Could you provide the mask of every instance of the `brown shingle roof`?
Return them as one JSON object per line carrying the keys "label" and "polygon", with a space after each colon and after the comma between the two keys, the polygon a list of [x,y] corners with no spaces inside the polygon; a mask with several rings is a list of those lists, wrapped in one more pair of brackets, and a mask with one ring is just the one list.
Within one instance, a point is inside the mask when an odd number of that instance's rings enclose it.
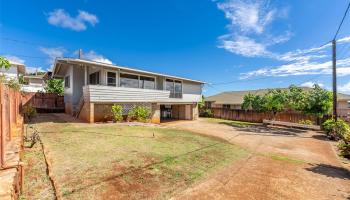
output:
{"label": "brown shingle roof", "polygon": [[[239,105],[243,103],[243,99],[245,95],[251,93],[251,94],[262,95],[268,92],[269,89],[261,89],[257,90],[237,91],[224,92],[211,96],[208,97],[204,100],[210,102],[214,102],[217,104],[230,104]],[[338,93],[338,100],[350,100],[350,95]],[[309,90],[312,88],[303,87],[304,90]],[[276,88],[279,89],[284,90],[288,90],[288,88]]]}

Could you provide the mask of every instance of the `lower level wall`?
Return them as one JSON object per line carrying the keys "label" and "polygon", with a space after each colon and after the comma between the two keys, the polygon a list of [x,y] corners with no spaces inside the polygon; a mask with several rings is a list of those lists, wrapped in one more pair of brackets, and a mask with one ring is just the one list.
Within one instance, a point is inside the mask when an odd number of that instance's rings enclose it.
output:
{"label": "lower level wall", "polygon": [[65,113],[71,115],[73,114],[73,107],[71,103],[65,103]]}
{"label": "lower level wall", "polygon": [[[79,117],[82,120],[90,123],[99,122],[104,122],[113,120],[112,109],[113,104],[99,103],[91,103],[85,102],[80,112]],[[188,104],[184,105],[172,105],[172,114],[175,119],[194,120],[198,118],[198,108],[197,104]],[[122,105],[123,109],[123,114],[125,118],[131,109],[137,105],[141,105],[149,108],[151,111],[150,121],[153,123],[160,123],[161,121],[160,105],[156,103],[138,103],[134,104],[128,103],[121,103],[117,105]],[[69,106],[66,107],[66,111],[68,107],[68,111],[69,113]]]}

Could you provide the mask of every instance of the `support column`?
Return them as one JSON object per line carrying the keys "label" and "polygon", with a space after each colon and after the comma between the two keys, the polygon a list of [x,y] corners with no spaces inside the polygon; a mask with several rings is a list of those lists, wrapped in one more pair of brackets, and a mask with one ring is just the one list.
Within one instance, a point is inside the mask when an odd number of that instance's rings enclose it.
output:
{"label": "support column", "polygon": [[199,116],[198,105],[198,103],[196,103],[192,105],[192,120],[197,120]]}
{"label": "support column", "polygon": [[94,103],[90,103],[89,106],[89,123],[94,123]]}
{"label": "support column", "polygon": [[160,105],[156,103],[152,103],[151,119],[151,123],[154,123],[159,124],[160,122]]}
{"label": "support column", "polygon": [[84,85],[86,86],[88,83],[87,78],[88,80],[88,73],[87,69],[88,71],[86,64],[84,67]]}

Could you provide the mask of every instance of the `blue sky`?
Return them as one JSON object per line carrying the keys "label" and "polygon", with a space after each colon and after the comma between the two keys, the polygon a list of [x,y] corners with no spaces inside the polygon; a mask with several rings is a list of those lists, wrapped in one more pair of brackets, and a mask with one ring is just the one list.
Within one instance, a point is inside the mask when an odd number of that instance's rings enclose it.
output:
{"label": "blue sky", "polygon": [[[259,1],[249,0],[223,0],[219,1],[205,0],[157,0],[140,1],[136,0],[102,1],[83,0],[68,1],[62,0],[58,1],[36,0],[31,1],[9,0],[1,0],[0,37],[0,54],[18,62],[24,62],[25,66],[49,70],[53,60],[56,56],[75,57],[77,49],[83,48],[85,58],[125,66],[202,80],[208,83],[204,89],[204,94],[209,95],[224,91],[241,90],[274,87],[286,87],[292,84],[307,86],[317,83],[326,88],[331,88],[331,56],[330,45],[319,47],[332,39],[346,8],[348,1],[342,0],[295,0],[283,1],[263,0]],[[345,21],[338,37],[338,89],[342,92],[350,94],[350,14]]]}

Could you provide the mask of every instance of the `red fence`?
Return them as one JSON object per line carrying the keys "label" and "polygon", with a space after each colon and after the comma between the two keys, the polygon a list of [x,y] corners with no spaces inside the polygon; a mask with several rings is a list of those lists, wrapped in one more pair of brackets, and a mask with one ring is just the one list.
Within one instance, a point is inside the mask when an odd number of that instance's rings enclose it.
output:
{"label": "red fence", "polygon": [[23,118],[20,114],[21,107],[22,105],[20,92],[11,89],[7,86],[3,84],[0,84],[0,130],[0,161],[1,165],[0,170],[9,170],[12,168],[16,168],[13,182],[14,188],[14,192],[18,194],[18,193],[21,188],[23,180],[23,174],[22,167],[20,164],[21,159],[21,155],[23,151]]}
{"label": "red fence", "polygon": [[[212,111],[215,118],[220,118],[224,119],[241,121],[254,122],[260,123],[265,119],[271,119],[273,118],[273,114],[269,112],[260,112],[249,110],[238,110],[234,109],[216,108],[211,108]],[[291,111],[285,112],[276,113],[275,120],[280,121],[290,122],[297,123],[301,121],[302,120],[309,120],[313,122],[315,124],[319,124],[325,119],[320,119],[314,116],[305,114],[300,112]]]}
{"label": "red fence", "polygon": [[65,108],[64,101],[64,97],[56,94],[54,93],[24,93],[23,96],[23,105],[30,105],[36,108],[37,112],[46,112],[44,113],[51,112],[64,112],[64,106]]}

